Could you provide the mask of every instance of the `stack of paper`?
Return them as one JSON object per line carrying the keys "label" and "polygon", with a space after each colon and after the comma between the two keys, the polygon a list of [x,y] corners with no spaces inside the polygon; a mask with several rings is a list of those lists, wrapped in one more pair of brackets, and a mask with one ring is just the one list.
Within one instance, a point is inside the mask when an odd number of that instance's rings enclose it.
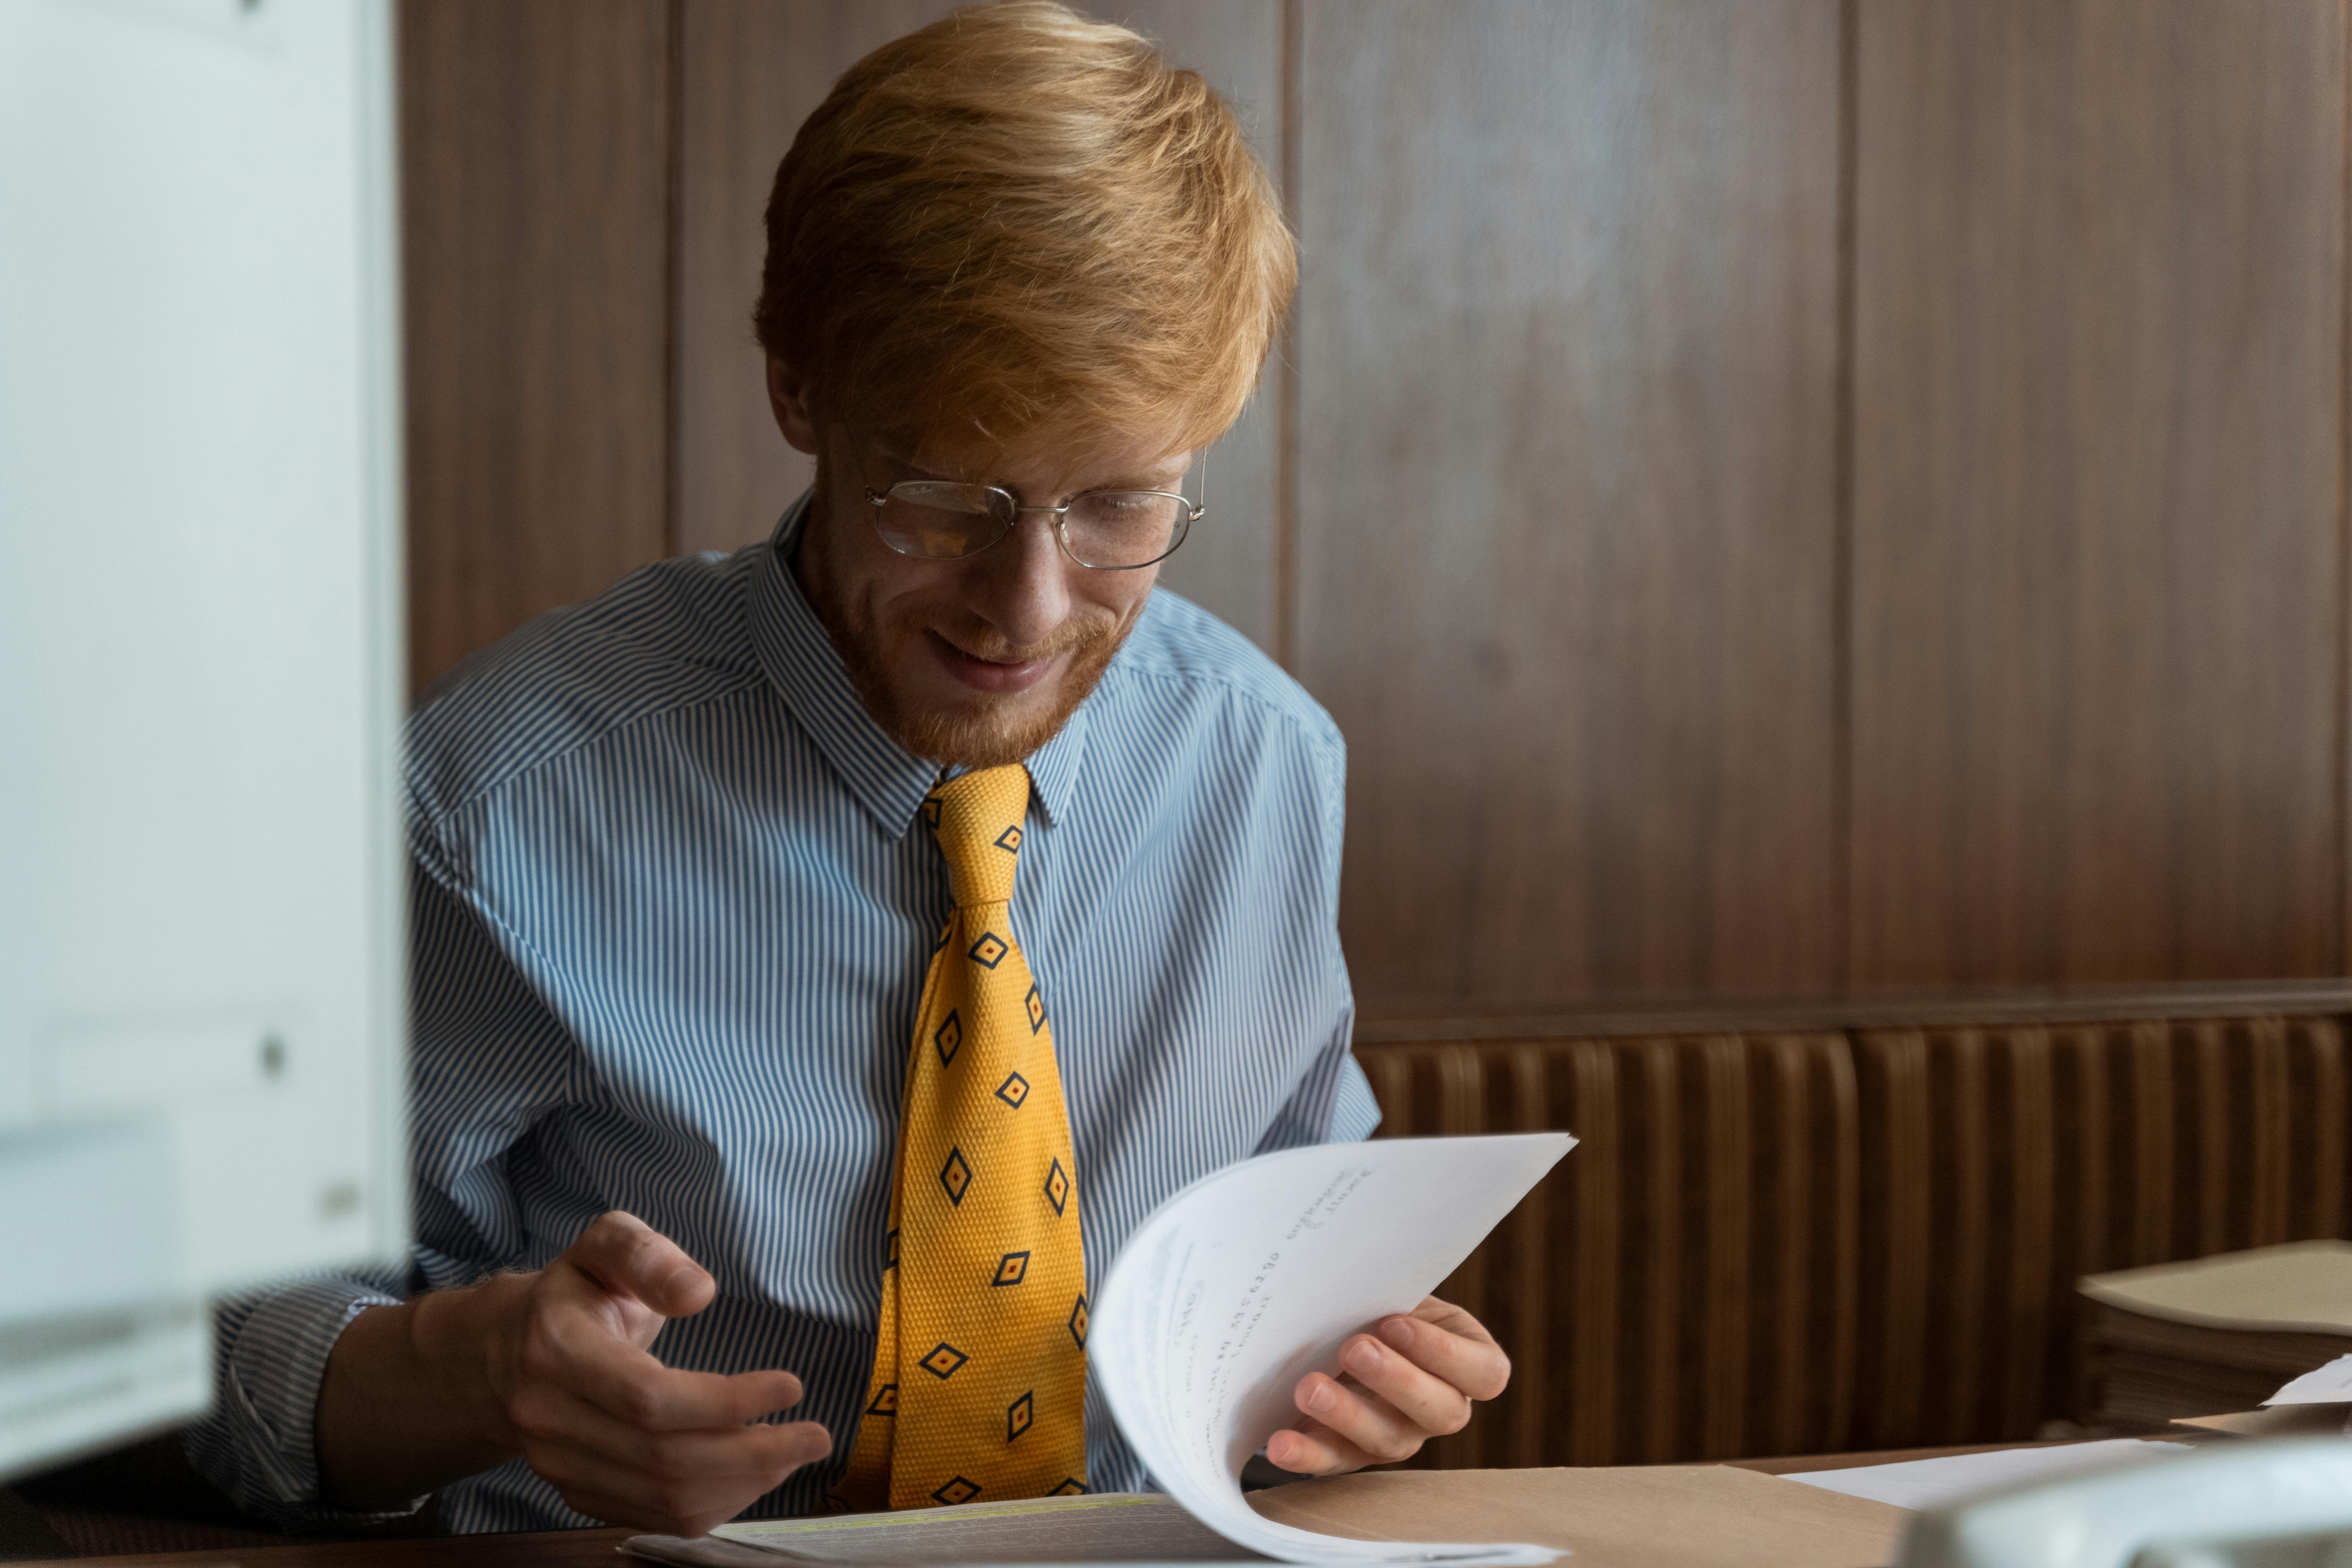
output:
{"label": "stack of paper", "polygon": [[2175,1426],[2222,1436],[2275,1437],[2330,1435],[2352,1432],[2352,1354],[2347,1354],[2290,1381],[2274,1393],[2257,1410],[2182,1418]]}
{"label": "stack of paper", "polygon": [[2090,1314],[2085,1336],[2093,1397],[2088,1417],[2095,1425],[2121,1430],[2150,1430],[2183,1417],[2251,1409],[2284,1382],[2352,1351],[2352,1242],[2315,1241],[2088,1277],[2079,1284]]}

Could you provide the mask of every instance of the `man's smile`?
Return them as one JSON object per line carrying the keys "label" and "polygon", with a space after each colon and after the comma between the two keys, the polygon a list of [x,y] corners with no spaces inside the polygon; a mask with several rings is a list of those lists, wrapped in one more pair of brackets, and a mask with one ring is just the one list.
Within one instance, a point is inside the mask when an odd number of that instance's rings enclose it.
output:
{"label": "man's smile", "polygon": [[960,681],[978,690],[999,694],[1024,692],[1039,683],[1049,674],[1061,657],[1058,652],[1041,658],[1012,661],[992,660],[964,651],[936,630],[926,628],[923,634],[925,643],[942,666]]}

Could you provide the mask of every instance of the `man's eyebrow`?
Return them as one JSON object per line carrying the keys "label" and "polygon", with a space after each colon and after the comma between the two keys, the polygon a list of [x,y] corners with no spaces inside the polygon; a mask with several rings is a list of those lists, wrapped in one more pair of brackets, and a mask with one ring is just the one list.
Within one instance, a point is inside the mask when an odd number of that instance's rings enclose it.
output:
{"label": "man's eyebrow", "polygon": [[[1180,489],[1192,465],[1188,463],[1183,473],[1168,478],[1133,474],[1113,478],[1071,489],[1067,494],[1074,495],[1102,491],[1132,490],[1174,492]],[[887,454],[879,454],[886,461],[917,478],[957,483],[977,483],[1010,489],[1001,479],[974,480],[929,468],[908,458],[899,458]]]}

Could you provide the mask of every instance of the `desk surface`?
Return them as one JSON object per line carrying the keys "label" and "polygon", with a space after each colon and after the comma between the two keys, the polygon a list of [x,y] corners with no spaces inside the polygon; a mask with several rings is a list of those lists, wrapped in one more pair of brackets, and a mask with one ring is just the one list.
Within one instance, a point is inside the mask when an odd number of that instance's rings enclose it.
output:
{"label": "desk surface", "polygon": [[[285,1544],[215,1549],[206,1551],[52,1560],[60,1568],[614,1568],[617,1545],[639,1531],[614,1528],[562,1531],[377,1540],[292,1541]],[[1731,1468],[1780,1475],[2042,1445],[1997,1444],[1968,1447],[1805,1456],[1725,1461]]]}

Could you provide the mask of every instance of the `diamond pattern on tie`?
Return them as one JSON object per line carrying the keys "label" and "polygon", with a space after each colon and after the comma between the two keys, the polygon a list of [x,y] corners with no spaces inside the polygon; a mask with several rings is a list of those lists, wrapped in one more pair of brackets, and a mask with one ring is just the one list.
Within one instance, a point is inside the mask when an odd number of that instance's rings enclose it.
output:
{"label": "diamond pattern on tie", "polygon": [[1042,976],[1031,970],[1012,902],[1025,841],[1030,780],[1018,764],[963,773],[934,789],[921,814],[945,866],[951,905],[910,1028],[898,1160],[886,1228],[896,1235],[885,1270],[866,1406],[833,1496],[861,1511],[1085,1491],[1086,1272],[1079,1227],[1078,1169]]}
{"label": "diamond pattern on tie", "polygon": [[948,1160],[940,1172],[939,1179],[952,1203],[960,1207],[971,1181],[971,1173],[960,1150],[951,1150]]}

